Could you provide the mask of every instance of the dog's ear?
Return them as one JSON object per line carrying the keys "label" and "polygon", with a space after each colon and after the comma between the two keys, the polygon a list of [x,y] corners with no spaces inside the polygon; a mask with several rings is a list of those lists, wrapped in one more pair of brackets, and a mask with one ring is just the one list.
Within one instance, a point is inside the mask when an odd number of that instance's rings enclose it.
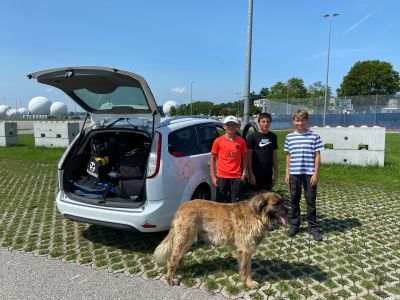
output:
{"label": "dog's ear", "polygon": [[265,209],[267,207],[268,203],[267,197],[265,197],[265,194],[258,194],[251,199],[252,208],[256,214],[261,214]]}

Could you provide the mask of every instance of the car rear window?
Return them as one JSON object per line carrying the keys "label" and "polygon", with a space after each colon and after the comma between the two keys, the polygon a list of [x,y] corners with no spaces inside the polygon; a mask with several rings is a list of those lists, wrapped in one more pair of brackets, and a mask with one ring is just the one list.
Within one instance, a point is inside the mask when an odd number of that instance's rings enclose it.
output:
{"label": "car rear window", "polygon": [[199,154],[200,152],[199,148],[197,144],[197,138],[195,129],[194,125],[186,128],[180,129],[173,132],[168,135],[168,150],[170,154],[176,157],[181,157]]}
{"label": "car rear window", "polygon": [[168,150],[170,154],[176,157],[182,157],[199,154],[208,153],[211,151],[212,145],[214,141],[219,135],[219,134],[215,126],[211,124],[201,124],[203,125],[192,126],[177,130],[173,132],[168,135]]}
{"label": "car rear window", "polygon": [[150,111],[150,109],[144,94],[141,88],[129,86],[120,86],[116,88],[116,89],[109,93],[102,93],[91,91],[85,88],[81,89],[74,90],[75,95],[84,101],[90,108],[101,111],[102,110],[109,110],[118,107],[130,107],[136,110],[146,112]]}
{"label": "car rear window", "polygon": [[214,126],[210,125],[206,126],[199,126],[198,129],[198,134],[200,146],[200,153],[206,153],[211,152],[211,149],[214,141],[219,135],[218,131],[217,130]]}

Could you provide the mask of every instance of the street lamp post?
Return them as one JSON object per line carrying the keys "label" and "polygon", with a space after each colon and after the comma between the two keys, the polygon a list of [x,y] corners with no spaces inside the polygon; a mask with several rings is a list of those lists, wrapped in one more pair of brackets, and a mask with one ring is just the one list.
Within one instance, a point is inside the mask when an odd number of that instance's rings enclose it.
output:
{"label": "street lamp post", "polygon": [[191,115],[193,115],[193,101],[192,92],[193,86],[192,88],[193,84],[194,82],[195,84],[195,81],[191,81],[190,85],[191,89],[190,87],[191,99]]}
{"label": "street lamp post", "polygon": [[327,125],[326,124],[326,111],[328,92],[328,87],[329,67],[330,51],[331,31],[331,20],[335,17],[340,15],[338,13],[334,13],[332,14],[327,14],[323,16],[325,18],[329,20],[329,35],[328,44],[327,63],[326,81],[325,90],[325,98],[324,102],[323,119],[323,126]]}
{"label": "street lamp post", "polygon": [[249,96],[250,92],[251,70],[251,62],[252,40],[252,33],[253,11],[253,0],[248,0],[248,16],[247,39],[247,46],[246,63],[246,67],[245,86],[243,98],[244,103],[243,114],[243,121],[246,125],[249,121]]}

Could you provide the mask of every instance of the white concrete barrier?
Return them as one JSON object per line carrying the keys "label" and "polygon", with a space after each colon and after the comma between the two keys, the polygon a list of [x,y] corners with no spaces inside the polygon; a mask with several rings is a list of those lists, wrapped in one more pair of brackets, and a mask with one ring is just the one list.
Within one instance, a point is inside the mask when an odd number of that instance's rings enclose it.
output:
{"label": "white concrete barrier", "polygon": [[375,165],[384,166],[385,135],[385,128],[377,126],[369,127],[365,126],[357,127],[352,126],[346,127],[328,127],[330,126],[320,127],[315,126],[310,129],[319,134],[325,147],[325,148],[321,153],[321,163],[332,163],[351,164],[364,166],[371,165]]}
{"label": "white concrete barrier", "polygon": [[18,131],[17,122],[12,122],[6,121],[4,122],[0,122],[0,146],[18,145]]}
{"label": "white concrete barrier", "polygon": [[36,146],[51,147],[67,147],[79,133],[79,122],[65,122],[49,121],[47,122],[34,122],[34,137]]}

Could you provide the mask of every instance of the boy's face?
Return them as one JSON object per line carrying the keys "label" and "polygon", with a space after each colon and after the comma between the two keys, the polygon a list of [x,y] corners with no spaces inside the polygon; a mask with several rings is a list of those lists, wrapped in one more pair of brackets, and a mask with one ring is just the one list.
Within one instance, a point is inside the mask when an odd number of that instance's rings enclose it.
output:
{"label": "boy's face", "polygon": [[267,118],[264,118],[260,119],[259,123],[259,127],[262,132],[264,132],[268,131],[271,124],[271,120]]}
{"label": "boy's face", "polygon": [[303,131],[307,131],[308,127],[308,121],[309,120],[302,118],[297,117],[293,119],[293,123],[296,129],[296,130],[301,132]]}
{"label": "boy's face", "polygon": [[230,135],[235,135],[238,128],[238,124],[237,124],[233,122],[229,122],[225,124],[224,123],[223,127],[227,134],[228,133]]}

